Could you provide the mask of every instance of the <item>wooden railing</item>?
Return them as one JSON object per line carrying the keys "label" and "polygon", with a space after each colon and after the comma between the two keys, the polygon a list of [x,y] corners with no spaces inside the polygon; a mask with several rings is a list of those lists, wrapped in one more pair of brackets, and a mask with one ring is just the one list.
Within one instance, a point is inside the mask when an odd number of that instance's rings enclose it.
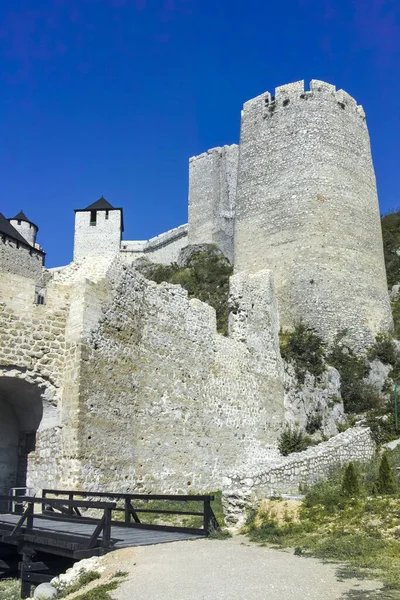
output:
{"label": "wooden railing", "polygon": [[[98,519],[98,523],[88,540],[82,536],[69,536],[72,542],[78,540],[82,550],[90,550],[96,547],[100,547],[106,549],[110,549],[112,514],[112,510],[116,507],[116,503],[112,502],[81,501],[71,499],[65,500],[45,498],[40,498],[28,496],[20,496],[17,501],[25,503],[26,508],[15,526],[7,536],[3,536],[3,541],[11,543],[21,535],[23,529],[24,539],[33,535],[35,518],[43,518],[43,513],[34,513],[34,504],[41,505],[43,511],[45,506],[53,510],[57,509],[62,510],[66,505],[68,510],[83,508],[101,509],[103,512],[102,518]],[[8,501],[12,500],[13,496],[0,496],[0,501]],[[65,541],[68,536],[56,534]],[[45,536],[51,538],[51,533],[46,532]],[[101,542],[99,539],[102,533]]]}
{"label": "wooden railing", "polygon": [[[210,495],[171,495],[149,494],[135,494],[104,492],[80,491],[44,489],[41,498],[50,500],[49,496],[67,496],[66,500],[59,500],[64,519],[68,517],[91,521],[91,517],[83,517],[77,505],[72,504],[75,497],[103,498],[110,500],[123,500],[123,507],[115,505],[110,512],[124,512],[124,521],[112,521],[112,523],[125,526],[166,531],[176,531],[206,535],[212,530],[219,530],[220,528],[211,506],[214,496]],[[202,527],[191,527],[175,525],[165,525],[142,523],[138,515],[146,514],[190,516],[201,517]],[[184,504],[193,501],[202,503],[202,511],[152,508],[145,508],[135,505],[135,501],[145,502],[160,501],[167,503],[172,501]],[[43,514],[51,517],[50,512],[54,512],[54,506],[49,512],[46,502],[42,504]],[[64,501],[64,507],[61,506]]]}

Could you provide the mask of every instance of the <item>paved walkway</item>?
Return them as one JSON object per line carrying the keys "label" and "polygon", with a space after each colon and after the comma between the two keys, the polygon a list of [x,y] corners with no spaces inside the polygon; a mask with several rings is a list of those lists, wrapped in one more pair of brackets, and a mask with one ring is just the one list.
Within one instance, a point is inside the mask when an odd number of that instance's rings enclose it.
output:
{"label": "paved walkway", "polygon": [[295,556],[292,552],[280,551],[251,544],[242,535],[228,540],[196,540],[130,549],[129,556],[120,551],[108,555],[107,559],[120,569],[129,572],[129,576],[111,596],[116,600],[337,600],[343,599],[362,600],[377,600],[384,597],[377,591],[382,587],[380,582],[354,579],[338,580],[338,565],[325,564],[315,559]]}

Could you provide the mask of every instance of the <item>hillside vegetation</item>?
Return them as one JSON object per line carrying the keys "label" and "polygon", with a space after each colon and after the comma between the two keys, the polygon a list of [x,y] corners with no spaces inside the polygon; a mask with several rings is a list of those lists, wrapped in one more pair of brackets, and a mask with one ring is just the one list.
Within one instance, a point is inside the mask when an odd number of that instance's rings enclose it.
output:
{"label": "hillside vegetation", "polygon": [[144,276],[158,283],[165,282],[181,285],[188,293],[189,298],[196,298],[210,305],[216,310],[217,326],[217,331],[224,335],[228,335],[228,310],[229,278],[233,272],[233,267],[216,246],[209,245],[200,251],[192,253],[182,267],[175,263],[168,265],[147,263],[136,267]]}
{"label": "hillside vegetation", "polygon": [[[400,283],[400,255],[397,253],[400,252],[400,211],[396,211],[384,215],[381,220],[382,228],[383,245],[388,284],[389,290],[394,285]],[[397,339],[400,339],[400,297],[392,301],[392,311],[394,322],[394,334]]]}
{"label": "hillside vegetation", "polygon": [[395,468],[400,466],[400,450],[394,450],[374,459],[365,465],[351,463],[344,469],[337,471],[326,480],[309,489],[304,501],[286,501],[278,499],[262,502],[256,511],[250,512],[244,532],[254,541],[263,544],[294,548],[296,554],[314,555],[320,558],[346,562],[362,574],[380,578],[386,585],[386,590],[396,590],[396,595],[384,596],[388,598],[398,598],[400,587],[400,493]]}

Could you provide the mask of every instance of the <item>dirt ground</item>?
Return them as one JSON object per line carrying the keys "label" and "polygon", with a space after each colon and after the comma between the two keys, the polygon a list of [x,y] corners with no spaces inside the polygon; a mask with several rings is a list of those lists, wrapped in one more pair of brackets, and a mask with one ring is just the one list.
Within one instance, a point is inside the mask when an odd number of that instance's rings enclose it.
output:
{"label": "dirt ground", "polygon": [[343,569],[338,565],[300,556],[295,556],[292,551],[282,551],[255,545],[241,535],[227,540],[203,539],[125,549],[111,553],[102,559],[103,572],[102,579],[92,583],[91,588],[108,579],[117,571],[123,571],[128,573],[118,588],[110,593],[114,600],[346,600],[384,600],[398,597],[384,594],[381,590],[382,584],[376,581],[341,576]]}

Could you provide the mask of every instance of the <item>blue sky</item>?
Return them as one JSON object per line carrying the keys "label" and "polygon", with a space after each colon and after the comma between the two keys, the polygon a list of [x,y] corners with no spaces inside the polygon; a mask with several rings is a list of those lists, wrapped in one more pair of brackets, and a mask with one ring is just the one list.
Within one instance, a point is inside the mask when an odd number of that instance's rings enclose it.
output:
{"label": "blue sky", "polygon": [[74,208],[82,208],[104,195],[112,204],[125,208],[125,239],[145,239],[187,221],[188,158],[214,146],[238,142],[240,111],[245,100],[290,81],[324,79],[351,93],[366,110],[378,183],[381,213],[400,206],[400,1],[392,0],[204,0],[2,0],[0,12],[0,211],[10,217],[22,208],[40,228],[39,239],[47,253],[46,265],[53,266],[69,263],[72,256]]}

